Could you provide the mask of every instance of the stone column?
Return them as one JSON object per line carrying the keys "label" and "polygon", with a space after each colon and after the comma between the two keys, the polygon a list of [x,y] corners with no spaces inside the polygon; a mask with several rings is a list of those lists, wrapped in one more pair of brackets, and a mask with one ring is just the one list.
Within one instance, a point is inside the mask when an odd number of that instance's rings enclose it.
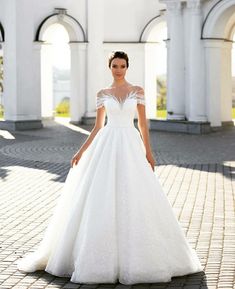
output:
{"label": "stone column", "polygon": [[34,84],[33,82],[34,90],[34,97],[35,103],[37,106],[38,113],[37,111],[37,113],[40,119],[41,119],[41,59],[42,43],[40,42],[36,42],[36,40],[33,44],[34,56],[34,60],[33,64],[34,70]]}
{"label": "stone column", "polygon": [[[4,50],[4,43],[3,41],[2,43],[0,38],[0,56],[3,57],[5,56],[3,54]],[[4,108],[4,103],[3,92],[4,91],[0,92],[0,104],[2,104]],[[1,35],[0,37],[1,39]]]}
{"label": "stone column", "polygon": [[161,2],[164,2],[167,6],[167,20],[169,40],[167,42],[167,65],[168,69],[167,76],[167,119],[171,119],[180,120],[185,118],[185,107],[184,72],[184,38],[183,21],[182,10],[180,1],[165,0]]}
{"label": "stone column", "polygon": [[148,118],[156,119],[156,108],[157,104],[156,91],[156,68],[158,64],[157,61],[157,50],[160,44],[156,43],[145,43],[144,46],[145,63],[144,72],[145,70],[144,76],[145,82],[144,80],[145,94],[147,96],[146,109],[146,114]]}
{"label": "stone column", "polygon": [[86,90],[86,75],[87,77],[86,70],[86,55],[87,43],[71,42],[73,43],[69,43],[71,51],[71,69],[70,74],[71,72],[70,83],[70,113],[71,119],[70,123],[79,124],[85,112],[86,108],[87,95]]}
{"label": "stone column", "polygon": [[12,54],[14,52],[11,53],[9,45],[5,45],[4,48],[4,75],[3,82],[4,90],[3,94],[4,102],[4,117],[5,121],[15,121],[17,118],[17,108],[16,104],[17,92],[17,78],[15,66],[16,59],[15,58]]}
{"label": "stone column", "polygon": [[206,94],[207,98],[206,102],[207,112],[208,121],[210,121],[212,127],[221,126],[221,105],[222,77],[221,73],[222,73],[221,69],[222,65],[222,49],[224,44],[224,40],[207,39],[209,40],[204,40],[205,53],[206,61]]}
{"label": "stone column", "polygon": [[221,100],[220,98],[221,104],[221,119],[222,123],[227,121],[227,123],[232,122],[232,66],[231,68],[232,61],[231,56],[232,58],[232,42],[224,42],[223,44],[221,54],[222,52],[221,73]]}
{"label": "stone column", "polygon": [[186,45],[188,50],[187,57],[188,55],[186,70],[187,78],[187,114],[188,120],[193,121],[207,121],[206,112],[206,108],[205,85],[205,62],[204,57],[203,44],[201,38],[202,14],[200,0],[187,0],[187,7],[186,11],[187,15],[187,22],[184,24],[188,26],[188,32],[186,36]]}
{"label": "stone column", "polygon": [[87,91],[86,100],[86,111],[82,121],[89,123],[89,118],[93,119],[96,115],[95,108],[95,98],[98,91],[103,87],[104,79],[104,51],[103,47],[104,33],[104,25],[103,21],[104,17],[104,7],[103,0],[98,1],[94,0],[87,0],[87,14],[88,36],[87,61],[87,86],[86,93]]}
{"label": "stone column", "polygon": [[48,43],[42,43],[41,56],[41,113],[43,118],[53,118],[54,101],[53,96],[53,83],[52,56],[53,50],[52,44]]}
{"label": "stone column", "polygon": [[[39,75],[37,66],[39,63],[40,47],[34,45],[32,38],[34,26],[30,17],[23,19],[28,19],[28,21],[22,21],[22,17],[20,17],[23,7],[18,1],[6,1],[5,6],[5,19],[4,24],[6,36],[4,47],[4,106],[5,110],[4,117],[4,121],[0,121],[0,127],[4,129],[19,130],[38,128],[42,128],[41,117],[40,99],[38,89],[38,79]],[[27,17],[27,13],[25,13],[23,17]]]}

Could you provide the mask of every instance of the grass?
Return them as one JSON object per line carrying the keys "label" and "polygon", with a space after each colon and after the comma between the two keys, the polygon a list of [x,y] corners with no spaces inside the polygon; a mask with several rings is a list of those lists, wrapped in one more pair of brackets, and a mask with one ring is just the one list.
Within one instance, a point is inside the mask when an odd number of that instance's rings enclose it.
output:
{"label": "grass", "polygon": [[156,113],[156,117],[159,118],[166,118],[167,116],[167,111],[165,110],[157,110]]}
{"label": "grass", "polygon": [[68,113],[55,113],[54,116],[57,117],[66,117],[66,118],[70,117],[70,114]]}

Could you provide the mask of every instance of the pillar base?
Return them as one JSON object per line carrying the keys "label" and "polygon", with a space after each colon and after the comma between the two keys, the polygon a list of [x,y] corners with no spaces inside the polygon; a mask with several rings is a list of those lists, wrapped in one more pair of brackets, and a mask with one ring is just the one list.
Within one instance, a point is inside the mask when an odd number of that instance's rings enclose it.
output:
{"label": "pillar base", "polygon": [[235,125],[234,121],[232,120],[230,121],[222,121],[222,126],[225,127],[234,127]]}
{"label": "pillar base", "polygon": [[210,133],[211,129],[210,122],[198,122],[183,120],[167,120],[169,119],[164,120],[158,119],[149,119],[149,129],[152,130],[165,131],[174,132],[178,132],[190,134],[203,134]]}
{"label": "pillar base", "polygon": [[[81,125],[94,125],[95,123],[95,121],[96,117],[85,117],[83,116],[81,120],[82,121],[70,121],[70,123],[78,126]],[[133,121],[135,126],[137,126],[138,122],[138,118],[134,118],[134,120]],[[105,121],[104,125],[106,125],[108,118],[107,120],[107,116],[105,117]]]}
{"label": "pillar base", "polygon": [[185,115],[183,114],[178,114],[172,113],[174,114],[167,113],[167,119],[170,120],[177,120],[175,121],[180,120],[185,120]]}
{"label": "pillar base", "polygon": [[187,119],[187,117],[184,119],[192,122],[207,122],[207,118],[204,116],[200,116],[202,117],[198,116],[196,117],[188,117]]}
{"label": "pillar base", "polygon": [[217,126],[211,127],[211,130],[214,131],[220,131],[233,128],[235,125],[235,123],[232,121],[223,121],[222,123],[221,121],[221,126]]}
{"label": "pillar base", "polygon": [[[190,134],[206,134],[215,131],[223,130],[227,128],[232,128],[235,126],[233,121],[230,121],[222,122],[222,125],[219,127],[212,127],[210,123],[210,122],[205,121],[199,122],[183,120],[152,119],[148,119],[149,127],[150,130],[164,131],[175,132],[180,132]],[[97,117],[82,117],[81,121],[73,122],[74,121],[69,122],[75,125],[94,125],[95,123],[95,118]],[[138,120],[134,118],[134,123],[137,125]]]}
{"label": "pillar base", "polygon": [[93,125],[95,124],[96,116],[83,116],[79,122],[73,124],[78,124],[89,125]]}
{"label": "pillar base", "polygon": [[18,121],[4,120],[0,120],[0,129],[7,130],[15,131],[28,130],[35,129],[39,129],[43,128],[43,125],[41,120],[24,120]]}

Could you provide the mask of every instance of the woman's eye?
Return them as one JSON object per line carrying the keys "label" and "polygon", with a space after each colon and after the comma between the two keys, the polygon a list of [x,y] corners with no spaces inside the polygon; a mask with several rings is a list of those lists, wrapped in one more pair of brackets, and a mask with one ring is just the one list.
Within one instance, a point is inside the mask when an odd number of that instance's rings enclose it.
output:
{"label": "woman's eye", "polygon": [[[112,68],[117,68],[117,65],[113,65]],[[123,69],[127,67],[124,65],[120,67],[123,68]]]}

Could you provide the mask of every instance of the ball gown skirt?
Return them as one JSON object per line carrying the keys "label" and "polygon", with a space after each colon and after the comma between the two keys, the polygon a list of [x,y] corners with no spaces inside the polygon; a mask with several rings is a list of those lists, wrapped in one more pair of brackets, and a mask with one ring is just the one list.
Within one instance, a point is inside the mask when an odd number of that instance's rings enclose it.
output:
{"label": "ball gown skirt", "polygon": [[17,268],[25,272],[33,272],[37,270],[43,270],[56,276],[69,277],[71,282],[88,284],[99,283],[114,283],[119,282],[126,285],[141,283],[170,282],[172,277],[201,272],[203,269],[195,250],[191,248],[155,173],[146,159],[145,148],[140,134],[133,122],[136,108],[138,103],[145,105],[145,96],[137,91],[128,94],[124,102],[119,102],[115,96],[104,94],[97,96],[97,108],[105,106],[107,114],[107,124],[99,130],[92,142],[83,154],[77,165],[70,168],[58,201],[40,244],[37,249],[22,258],[18,259]]}

